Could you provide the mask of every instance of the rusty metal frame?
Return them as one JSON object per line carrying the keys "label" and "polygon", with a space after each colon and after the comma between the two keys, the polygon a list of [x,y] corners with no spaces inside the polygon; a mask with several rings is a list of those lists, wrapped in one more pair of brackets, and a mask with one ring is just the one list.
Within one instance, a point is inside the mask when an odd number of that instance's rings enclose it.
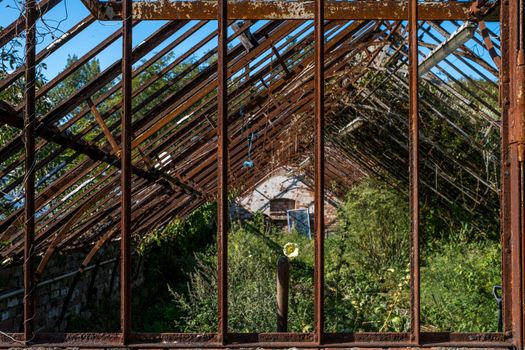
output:
{"label": "rusty metal frame", "polygon": [[409,56],[408,60],[409,80],[409,168],[410,223],[411,244],[410,259],[410,287],[411,341],[418,347],[421,343],[420,304],[420,237],[419,231],[420,221],[420,202],[419,187],[420,183],[419,146],[419,106],[418,102],[419,84],[418,56],[419,52],[418,47],[418,4],[417,0],[409,0],[408,13],[408,42]]}
{"label": "rusty metal frame", "polygon": [[217,78],[218,89],[217,96],[217,200],[217,215],[218,277],[218,317],[217,340],[220,344],[227,344],[228,340],[228,270],[227,266],[228,256],[228,228],[229,212],[228,189],[229,150],[228,133],[228,71],[227,67],[228,45],[228,36],[227,32],[228,24],[228,0],[217,0],[218,43]]}
{"label": "rusty metal frame", "polygon": [[132,161],[131,149],[132,131],[132,124],[131,120],[132,116],[132,0],[124,0],[122,4],[123,9],[122,14],[122,64],[121,68],[122,74],[122,106],[121,123],[122,127],[120,148],[121,152],[121,212],[120,233],[121,237],[120,244],[120,312],[121,338],[122,344],[126,345],[129,341],[131,330],[131,254],[132,194],[132,173],[131,169]]}
{"label": "rusty metal frame", "polygon": [[24,187],[25,193],[24,204],[24,262],[23,266],[24,278],[24,324],[23,328],[24,332],[24,341],[26,345],[30,343],[35,334],[34,322],[35,312],[35,293],[34,256],[35,250],[34,246],[35,230],[35,179],[36,169],[35,164],[36,160],[35,153],[36,96],[36,0],[30,0],[25,3],[26,8],[25,27],[26,32],[25,61],[25,92],[24,125],[25,165]]}
{"label": "rusty metal frame", "polygon": [[[415,0],[402,4],[370,2],[333,4],[329,1],[316,0],[297,10],[274,2],[257,3],[248,1],[230,4],[226,1],[195,3],[183,12],[171,2],[161,2],[162,11],[151,12],[152,2],[102,2],[85,0],[93,14],[66,33],[65,42],[87,27],[95,19],[122,19],[122,29],[108,38],[69,69],[37,91],[35,87],[35,65],[63,43],[36,54],[34,40],[26,41],[25,103],[15,108],[0,109],[0,121],[24,130],[24,136],[0,151],[2,161],[16,156],[17,147],[23,142],[25,153],[10,165],[12,170],[18,162],[25,162],[25,206],[0,224],[2,228],[23,232],[22,244],[11,248],[12,257],[24,253],[24,333],[12,335],[15,340],[42,346],[195,348],[286,347],[456,347],[524,348],[524,322],[525,228],[524,224],[525,100],[523,96],[525,73],[523,29],[523,1],[501,1],[498,12],[492,7],[479,13],[484,2],[419,3]],[[419,221],[420,171],[419,104],[429,107],[428,102],[419,100],[418,45],[418,21],[437,20],[493,20],[497,14],[501,15],[501,139],[502,159],[501,224],[503,253],[504,305],[505,333],[421,333],[419,303]],[[325,116],[333,107],[325,99],[324,80],[341,72],[346,55],[357,48],[338,46],[360,32],[371,19],[408,20],[408,53],[398,43],[400,59],[408,58],[409,142],[410,165],[409,178],[411,213],[411,333],[324,333],[323,293],[324,239],[323,205],[325,177],[335,174],[334,164],[324,159],[334,151],[325,152]],[[276,124],[267,130],[269,139],[284,141],[290,136],[281,129],[290,120],[282,118],[292,99],[294,111],[309,112],[313,101],[315,122],[313,184],[315,195],[315,272],[314,333],[267,333],[239,334],[227,332],[227,263],[228,187],[243,180],[242,161],[244,133],[237,130],[242,121],[238,107],[265,103],[269,114],[256,120],[255,129],[270,120]],[[165,222],[176,213],[188,214],[215,193],[218,203],[218,261],[219,289],[218,332],[214,334],[144,334],[131,332],[131,254],[130,249],[131,231],[144,232],[156,222]],[[111,218],[107,234],[92,237],[98,242],[85,259],[88,263],[102,245],[117,234],[119,209],[121,240],[121,333],[47,334],[34,332],[34,287],[36,279],[32,258],[54,231],[69,235],[61,247],[80,238],[74,231],[92,223],[93,219],[81,216],[96,201]],[[218,39],[217,62],[195,78],[191,84],[167,96],[163,105],[146,111],[144,119],[132,124],[131,115],[144,109],[155,98],[149,97],[132,111],[131,100],[147,88],[131,91],[132,78],[170,50],[166,49],[133,71],[132,65],[159,43],[180,29],[189,19],[218,19]],[[122,124],[120,159],[116,156],[114,141],[102,147],[83,143],[82,136],[93,130],[88,126],[79,137],[63,133],[74,121],[58,127],[52,124],[120,73],[118,63],[112,66],[83,89],[36,122],[35,101],[121,35],[123,39],[122,81],[92,105],[102,102],[120,87],[123,101],[111,111],[97,113],[97,120],[101,121],[122,110],[121,122],[107,123],[96,140],[101,140]],[[120,169],[121,194],[119,207],[116,196],[100,199],[111,182],[117,183],[116,170],[107,175],[108,182],[98,184],[96,190],[83,194],[78,206],[57,219],[49,218],[50,229],[37,234],[35,230],[35,211],[85,175],[100,176],[102,170],[96,168],[97,162]],[[48,142],[71,148],[90,157],[64,178],[36,196],[35,187],[36,150]],[[277,57],[281,66],[277,71],[283,78],[272,87],[273,91],[286,91],[292,79],[307,71],[316,73],[303,81],[301,89],[273,100],[270,96],[252,100],[245,96],[250,86],[257,86],[263,91],[274,70],[270,65],[244,81],[233,75],[249,65],[251,58],[268,51]],[[254,34],[261,42],[253,48],[234,47],[228,50],[227,21],[237,19],[289,19],[290,23],[271,22]],[[297,26],[292,20],[314,18],[314,54],[309,59],[302,51],[310,46],[306,40],[290,46],[287,51],[280,51],[272,43],[290,34]],[[140,163],[132,154],[132,148],[140,146],[143,160],[163,149],[182,150],[188,145],[195,149],[179,152],[175,162],[180,167],[174,176]],[[181,19],[185,21],[168,23],[137,48],[131,48],[133,19]],[[25,21],[27,38],[34,38],[37,7],[43,13],[59,2],[27,0]],[[176,129],[169,124],[202,99],[199,118],[186,128]],[[348,27],[335,35],[337,44],[323,40],[329,31],[342,25],[340,20],[355,19],[355,27]],[[143,209],[132,205],[132,195],[150,189],[151,203]],[[205,161],[199,166],[187,160],[196,150],[204,151]],[[21,77],[20,69],[0,82],[0,90]],[[493,43],[484,27],[483,39],[497,65]],[[150,127],[163,121],[164,117],[169,130],[156,135]],[[187,142],[197,134],[205,135],[210,141],[217,134],[217,142]],[[216,110],[218,124],[197,122]],[[11,40],[13,30],[0,32],[0,45]],[[0,348],[13,346],[16,342],[0,335]],[[228,91],[228,76],[240,82],[234,91]],[[284,61],[303,58],[300,67],[290,67]],[[393,39],[404,26],[399,23],[386,39]],[[74,117],[76,121],[87,114],[93,106],[89,105]],[[132,130],[147,132],[132,141]],[[35,134],[46,139],[35,147]],[[249,22],[233,36],[238,36],[251,26]],[[372,169],[373,162],[367,164],[363,156],[362,167]],[[375,29],[370,31],[370,37],[382,37]],[[216,100],[205,96],[217,89]],[[257,177],[250,177],[248,184],[256,185]],[[159,96],[168,91],[165,87],[157,92]],[[10,28],[21,28],[18,20]],[[216,78],[209,74],[216,68]],[[60,210],[59,204],[49,210]],[[265,140],[255,140],[262,146]]]}
{"label": "rusty metal frame", "polygon": [[[235,2],[229,5],[230,11],[228,19],[289,20],[300,20],[315,19],[315,1],[295,1],[284,4],[278,0],[268,1],[243,0]],[[217,3],[210,1],[190,1],[178,0],[172,1],[149,2],[145,1],[134,1],[133,6],[134,18],[145,20],[162,20],[215,19],[218,8]],[[326,10],[325,19],[330,20],[345,20],[358,18],[365,20],[400,20],[405,18],[408,8],[407,3],[395,1],[386,1],[378,2],[366,0],[358,3],[327,0],[325,4]],[[445,6],[438,1],[422,3],[420,18],[424,20],[442,20],[463,19],[472,15],[471,8],[478,2],[451,2]],[[118,20],[122,18],[122,4],[115,2],[106,2],[98,0],[82,0],[95,17],[101,20]],[[490,11],[488,20],[497,20],[497,12]]]}

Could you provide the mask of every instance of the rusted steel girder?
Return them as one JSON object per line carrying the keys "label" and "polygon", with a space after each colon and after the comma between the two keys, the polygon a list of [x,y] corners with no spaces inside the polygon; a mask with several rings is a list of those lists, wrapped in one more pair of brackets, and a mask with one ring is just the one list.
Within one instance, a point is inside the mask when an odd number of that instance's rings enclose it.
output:
{"label": "rusted steel girder", "polygon": [[25,148],[24,205],[24,252],[23,275],[24,286],[23,309],[23,321],[24,341],[27,346],[33,340],[35,333],[34,325],[35,311],[35,301],[36,297],[35,290],[34,261],[35,249],[34,245],[35,229],[35,201],[36,157],[35,153],[36,93],[36,0],[26,0],[25,5],[25,26],[26,34],[25,57],[25,88],[23,122],[23,139]]}
{"label": "rusted steel girder", "polygon": [[410,289],[411,323],[411,340],[415,345],[419,346],[421,342],[420,331],[420,277],[419,240],[420,200],[419,196],[420,178],[419,173],[420,169],[419,162],[419,128],[418,93],[419,89],[418,54],[418,5],[417,0],[410,0],[408,9],[409,19],[408,23],[409,61],[409,143],[409,174],[410,218],[411,245],[410,264]]}
{"label": "rusted steel girder", "polygon": [[[36,129],[36,134],[46,140],[69,148],[87,156],[92,160],[106,163],[120,168],[119,157],[105,149],[87,143],[82,140],[76,140],[68,135],[61,133],[56,127],[50,126],[42,126]],[[171,192],[170,182],[191,194],[202,195],[199,191],[184,183],[173,178],[168,181],[163,175],[161,171],[154,169],[143,170],[137,166],[131,165],[132,173],[153,183],[157,182],[163,185]],[[21,129],[22,127],[22,121],[15,113],[7,113],[13,109],[8,110],[4,102],[0,108],[4,108],[6,112],[2,113],[3,109],[0,109],[0,122]]]}
{"label": "rusted steel girder", "polygon": [[[289,86],[286,80],[280,80],[274,83],[272,87],[272,92],[280,95],[276,98],[284,103],[274,110],[273,107],[264,109],[268,115],[268,119],[260,117],[256,120],[251,128],[238,135],[230,135],[230,161],[234,164],[241,162],[237,156],[243,157],[246,153],[246,145],[244,141],[249,134],[261,128],[270,121],[272,126],[267,128],[269,130],[280,127],[285,128],[285,124],[290,119],[283,119],[276,123],[278,114],[283,112],[286,107],[286,101],[291,102],[292,108],[287,108],[286,111],[290,116],[300,112],[295,109],[304,104],[309,104],[305,94],[313,87],[311,80],[313,76],[309,75],[310,84],[302,83],[301,87],[290,88],[286,91],[295,91],[293,95],[302,96],[301,103],[289,94],[280,94],[279,92]],[[204,170],[212,176],[212,171],[215,158],[211,156],[211,151],[206,159],[199,161],[199,165],[188,173],[182,173],[192,178],[200,172]],[[340,33],[327,44],[327,50],[329,50],[337,43],[343,40],[362,27],[362,22],[354,22],[347,28]],[[288,51],[283,53],[284,59],[290,59],[289,54],[304,49],[303,44],[308,42],[313,39],[313,35],[308,35],[305,39],[291,47]],[[252,111],[254,107],[262,110],[263,99],[262,95],[258,95],[245,104],[245,109]],[[260,149],[264,144],[263,138],[257,138],[252,145],[254,149]],[[302,61],[302,65],[309,65],[314,60],[311,55]],[[291,72],[292,75],[299,74],[304,70],[300,67],[295,67]],[[201,133],[205,139],[210,139],[213,135],[213,130],[206,133]],[[236,112],[230,115],[230,125],[235,118],[239,118],[239,114]],[[249,78],[258,80],[257,74]],[[250,80],[245,83],[250,85]],[[213,109],[214,105],[209,108]]]}
{"label": "rusted steel girder", "polygon": [[[217,343],[217,333],[131,333],[130,344],[137,348],[186,349],[190,348],[227,349],[231,348],[238,349],[259,347],[264,348],[289,348],[293,347],[306,348],[314,348],[311,333],[230,333],[231,344],[223,346]],[[360,349],[372,348],[405,349],[411,347],[408,333],[392,333],[365,332],[361,333],[326,333],[326,340],[327,348],[334,349],[338,348],[342,349],[349,348]],[[487,348],[492,349],[509,349],[510,344],[504,340],[500,333],[448,333],[430,332],[422,334],[422,343],[427,347],[433,347],[441,349],[445,347],[453,347],[479,349]],[[37,340],[41,347],[98,347],[119,347],[119,335],[114,333],[60,333],[40,333]],[[0,334],[0,348],[8,348],[20,345],[5,337]],[[16,333],[15,339],[19,337]]]}
{"label": "rusted steel girder", "polygon": [[[314,18],[314,1],[243,0],[232,2],[229,6],[228,19],[244,19],[276,20],[293,19],[305,20]],[[205,1],[201,0],[193,1],[165,1],[133,1],[133,18],[143,20],[171,20],[182,19],[187,20],[206,19],[211,20],[216,19],[217,5],[216,1]],[[407,20],[407,2],[391,1],[340,1],[330,0],[325,2],[325,20]],[[473,18],[471,7],[474,2],[454,2],[425,2],[420,5],[420,20],[465,20]],[[118,20],[122,18],[121,2],[105,2],[93,0],[83,0],[84,4],[88,3],[88,7],[94,16],[101,20]],[[485,21],[494,21],[498,20],[497,12],[491,11]]]}
{"label": "rusted steel girder", "polygon": [[314,339],[316,344],[323,344],[324,326],[324,239],[325,233],[324,210],[325,193],[324,189],[325,171],[324,141],[325,133],[325,22],[325,11],[324,0],[315,0],[314,7],[314,36],[315,40],[314,55],[314,115],[315,119],[314,138],[314,159],[315,167],[314,206],[315,210],[314,217],[314,328]]}
{"label": "rusted steel girder", "polygon": [[132,232],[131,227],[132,205],[132,156],[131,152],[132,128],[132,53],[133,46],[132,41],[132,0],[124,0],[122,3],[123,10],[122,27],[122,61],[121,65],[122,77],[122,91],[121,136],[120,148],[121,154],[121,175],[120,182],[121,189],[120,246],[120,320],[121,340],[124,345],[128,343],[131,330],[131,240]]}
{"label": "rusted steel girder", "polygon": [[[511,217],[511,197],[510,165],[509,142],[510,126],[509,119],[510,100],[509,96],[510,88],[510,58],[508,54],[509,44],[509,30],[502,30],[500,38],[501,59],[499,92],[501,111],[500,145],[501,153],[501,166],[500,175],[501,183],[500,206],[500,226],[501,242],[502,262],[503,314],[504,334],[510,335],[514,328],[512,321],[514,314],[512,303],[513,292],[512,281],[514,273],[512,266],[514,254],[511,248],[513,235],[511,233],[512,222]],[[503,1],[501,5],[501,24],[508,29],[509,11],[509,1]]]}
{"label": "rusted steel girder", "polygon": [[228,138],[228,36],[227,32],[228,26],[228,5],[227,0],[217,0],[216,12],[215,13],[218,23],[218,45],[217,76],[217,151],[217,230],[218,269],[217,272],[218,286],[218,341],[223,344],[227,342],[228,326],[228,226],[229,211],[228,198],[228,178],[229,160],[228,151],[229,151]]}
{"label": "rusted steel girder", "polygon": [[[267,123],[272,125],[265,130],[277,130],[276,134],[273,133],[269,138],[275,143],[277,134],[282,130],[286,129],[286,125],[289,121],[289,118],[279,118],[280,114],[285,112],[291,116],[299,113],[310,112],[310,108],[302,109],[302,107],[309,106],[313,100],[311,91],[313,88],[312,76],[308,75],[308,84],[305,80],[300,87],[297,86],[289,89],[285,91],[296,91],[293,95],[298,97],[300,101],[288,94],[281,94],[277,97],[284,103],[277,103],[278,107],[274,111],[273,107],[268,110],[259,105],[263,102],[256,97],[244,106],[251,110],[256,106],[260,106],[261,110],[265,109],[268,114],[268,119],[261,118],[249,129],[243,134],[236,136],[231,134],[230,160],[232,164],[240,164],[246,153],[246,145],[244,141],[248,134],[257,130]],[[213,175],[212,171],[214,162],[213,158],[209,157],[205,160],[200,161],[198,166],[186,175],[193,179],[193,176],[200,176],[194,180],[200,183],[202,175],[197,175],[201,172],[205,173],[208,184]],[[361,22],[355,22],[340,33],[327,44],[327,52],[336,43],[342,40],[362,26]],[[252,148],[259,149],[264,153],[264,145],[269,143],[263,138],[257,138],[253,143]],[[271,88],[275,93],[287,87],[286,81],[280,80]],[[307,65],[314,60],[310,55],[302,64]],[[300,73],[304,69],[300,68],[297,72],[295,67],[292,74]],[[305,38],[305,42],[309,42],[313,37],[312,35]],[[286,108],[288,102],[294,108]],[[283,57],[288,58],[288,52],[285,52]],[[329,62],[324,62],[327,67],[329,67]],[[229,119],[234,119],[232,114]],[[343,55],[340,51],[337,55]]]}
{"label": "rusted steel girder", "polygon": [[508,28],[508,41],[502,49],[502,57],[509,59],[504,62],[509,73],[508,80],[501,82],[509,95],[502,95],[503,101],[508,106],[509,145],[502,153],[508,152],[509,167],[508,172],[510,191],[503,195],[504,200],[507,196],[510,213],[510,229],[509,246],[511,253],[509,282],[511,300],[510,307],[511,328],[513,344],[517,349],[521,350],[525,349],[525,317],[524,313],[525,297],[525,37],[525,0],[519,0],[506,2],[502,19],[502,28]]}

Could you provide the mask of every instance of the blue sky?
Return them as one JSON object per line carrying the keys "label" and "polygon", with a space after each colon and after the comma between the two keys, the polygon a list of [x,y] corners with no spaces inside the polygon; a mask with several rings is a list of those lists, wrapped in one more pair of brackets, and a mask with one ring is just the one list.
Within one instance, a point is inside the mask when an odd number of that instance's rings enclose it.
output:
{"label": "blue sky", "polygon": [[[65,60],[68,54],[75,54],[79,57],[91,50],[107,36],[121,28],[121,21],[95,21],[88,29],[83,31],[52,55],[43,61],[48,68],[43,73],[49,78],[53,77],[64,68]],[[79,0],[67,0],[62,2],[44,16],[44,21],[39,21],[37,28],[40,40],[37,47],[37,51],[43,49],[54,40],[53,36],[58,36],[87,16],[89,12]],[[19,16],[20,12],[14,0],[0,0],[0,26],[7,26]],[[164,21],[149,21],[140,23],[133,29],[133,38],[134,46],[138,44],[157,29],[167,22]],[[118,40],[97,56],[103,69],[121,57],[121,41]],[[175,54],[185,51],[190,48],[195,40],[200,40],[216,28],[216,24],[208,23],[193,36],[191,40],[187,40],[176,48]],[[204,49],[199,52],[201,54],[214,46],[212,41]],[[153,55],[165,45],[161,45],[149,55]]]}
{"label": "blue sky", "polygon": [[[48,68],[42,72],[49,80],[63,69],[68,54],[75,54],[80,57],[98,44],[103,38],[120,29],[121,23],[117,21],[97,21],[88,28],[78,35],[55,53],[43,61]],[[40,41],[38,45],[38,50],[42,49],[54,40],[54,36],[58,36],[90,13],[79,0],[64,0],[44,16],[44,21],[38,21],[38,29]],[[0,0],[0,26],[6,26],[16,19],[20,14],[19,6],[15,0]],[[165,23],[165,21],[148,21],[141,23],[134,28],[133,33],[134,46],[139,43]],[[97,56],[103,69],[121,57],[121,42],[119,39]],[[210,22],[189,39],[185,41],[174,50],[175,56],[191,48],[192,44],[206,36],[216,28],[216,22]],[[488,58],[488,54],[483,46],[471,40],[466,44],[482,56]],[[197,56],[202,54],[216,46],[216,39],[212,39],[204,48],[197,52]],[[499,35],[499,23],[489,23],[488,27]],[[450,23],[444,25],[445,30],[452,31],[456,28]],[[448,57],[453,61],[468,72],[469,68],[459,63],[452,57]],[[167,43],[163,43],[147,56],[153,55]],[[425,54],[428,50],[421,48]],[[434,43],[430,38],[428,42]],[[454,76],[458,73],[451,72]],[[258,22],[262,25],[262,21]]]}

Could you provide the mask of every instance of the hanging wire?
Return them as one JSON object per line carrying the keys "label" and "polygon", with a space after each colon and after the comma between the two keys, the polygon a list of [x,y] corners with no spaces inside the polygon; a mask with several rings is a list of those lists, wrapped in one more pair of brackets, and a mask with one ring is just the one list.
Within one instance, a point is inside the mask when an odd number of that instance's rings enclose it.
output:
{"label": "hanging wire", "polygon": [[[250,169],[254,168],[254,162],[251,158],[251,153],[253,142],[254,132],[252,132],[248,137],[247,141],[248,143],[248,149],[247,158],[243,163],[243,168]],[[245,121],[242,127],[242,132],[246,131],[248,128],[249,120],[245,120]],[[244,111],[244,106],[240,106],[240,115],[243,120],[245,116]]]}

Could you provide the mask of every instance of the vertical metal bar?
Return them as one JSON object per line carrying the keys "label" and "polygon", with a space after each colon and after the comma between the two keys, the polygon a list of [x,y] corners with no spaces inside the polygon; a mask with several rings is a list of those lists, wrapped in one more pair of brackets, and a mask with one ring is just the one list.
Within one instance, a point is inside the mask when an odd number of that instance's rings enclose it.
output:
{"label": "vertical metal bar", "polygon": [[35,282],[33,266],[35,224],[35,153],[36,89],[35,81],[36,77],[36,30],[35,26],[36,14],[36,4],[35,0],[26,0],[25,6],[26,32],[25,59],[25,94],[24,125],[25,159],[25,203],[24,216],[25,220],[24,243],[24,265],[23,263],[24,274],[24,339],[27,345],[33,338],[34,334],[35,298],[34,292]]}
{"label": "vertical metal bar", "polygon": [[509,93],[510,89],[509,82],[509,22],[509,1],[502,1],[500,5],[500,22],[501,28],[507,28],[507,30],[501,30],[500,40],[501,46],[501,62],[499,82],[501,113],[500,135],[501,157],[501,192],[500,197],[501,201],[500,219],[502,265],[502,299],[504,332],[510,334],[512,330],[512,292],[511,278],[512,274],[511,233],[511,209],[510,174],[511,170],[509,152],[509,140],[510,135],[509,120],[509,114],[510,102]]}
{"label": "vertical metal bar", "polygon": [[525,324],[523,307],[525,302],[525,19],[525,0],[518,0],[518,47],[516,63],[516,105],[515,110],[519,133],[518,142],[518,150],[520,193],[520,207],[519,205],[520,218],[521,247],[520,248],[521,272],[520,291],[521,289],[520,308],[521,313],[519,318],[521,335],[517,346],[521,349],[525,348]]}
{"label": "vertical metal bar", "polygon": [[506,62],[505,56],[508,55],[509,85],[508,96],[501,96],[510,100],[508,126],[511,131],[511,141],[509,145],[510,183],[510,190],[508,194],[510,201],[510,247],[511,255],[510,278],[511,296],[510,300],[512,341],[515,349],[524,349],[524,318],[523,309],[524,265],[523,236],[524,200],[523,193],[525,189],[523,185],[521,164],[525,157],[524,151],[525,139],[525,99],[524,95],[525,87],[525,61],[522,47],[523,27],[522,1],[509,1],[508,16],[502,23],[503,27],[508,29],[508,47],[502,52],[504,62]]}
{"label": "vertical metal bar", "polygon": [[[510,283],[511,289],[511,300],[510,298],[511,318],[512,342],[515,349],[523,350],[523,316],[522,283],[523,274],[522,265],[523,252],[522,248],[521,221],[523,216],[521,198],[521,191],[523,190],[520,185],[520,168],[518,158],[517,143],[510,144],[510,191],[509,195],[511,198],[511,236],[510,247],[512,253],[511,274],[511,279]],[[511,111],[509,121],[511,126],[515,116]],[[510,90],[515,90],[512,86]]]}
{"label": "vertical metal bar", "polygon": [[322,344],[324,329],[324,0],[315,0],[314,4],[315,48],[315,73],[314,82],[315,104],[314,108],[315,112],[315,182],[314,194],[315,214],[314,220],[315,228],[314,232],[315,238],[314,287],[314,320],[315,340],[318,344]]}
{"label": "vertical metal bar", "polygon": [[218,0],[218,63],[217,67],[218,89],[218,112],[217,133],[218,137],[217,158],[217,177],[218,235],[218,341],[223,344],[226,343],[226,338],[228,330],[227,314],[228,308],[227,295],[228,291],[227,276],[227,260],[228,206],[228,151],[227,118],[228,114],[227,101],[227,9],[227,0]]}
{"label": "vertical metal bar", "polygon": [[120,311],[121,337],[123,344],[128,344],[129,336],[131,329],[131,221],[131,145],[132,135],[131,130],[132,108],[132,8],[132,0],[123,0],[123,11],[122,32],[123,36],[122,59],[122,105],[123,105],[121,117],[122,130],[121,135],[121,221],[120,226],[121,230],[120,279]]}
{"label": "vertical metal bar", "polygon": [[420,281],[419,250],[420,246],[419,237],[420,216],[419,193],[419,131],[418,108],[418,38],[417,34],[418,30],[418,11],[417,0],[409,0],[408,12],[409,44],[409,86],[410,90],[409,97],[409,147],[410,197],[411,233],[411,252],[410,259],[411,281],[411,341],[417,345],[420,345]]}
{"label": "vertical metal bar", "polygon": [[[519,303],[518,303],[520,311],[519,323],[520,333],[519,331],[520,336],[517,344],[519,349],[525,349],[525,341],[524,337],[525,325],[524,316],[525,310],[523,310],[523,306],[525,301],[525,262],[525,215],[524,211],[525,201],[525,168],[523,158],[518,157],[519,161],[520,187],[520,221],[521,243],[519,251],[520,252],[521,266],[520,270],[521,276],[520,286],[521,296]],[[522,85],[521,90],[525,87]]]}

